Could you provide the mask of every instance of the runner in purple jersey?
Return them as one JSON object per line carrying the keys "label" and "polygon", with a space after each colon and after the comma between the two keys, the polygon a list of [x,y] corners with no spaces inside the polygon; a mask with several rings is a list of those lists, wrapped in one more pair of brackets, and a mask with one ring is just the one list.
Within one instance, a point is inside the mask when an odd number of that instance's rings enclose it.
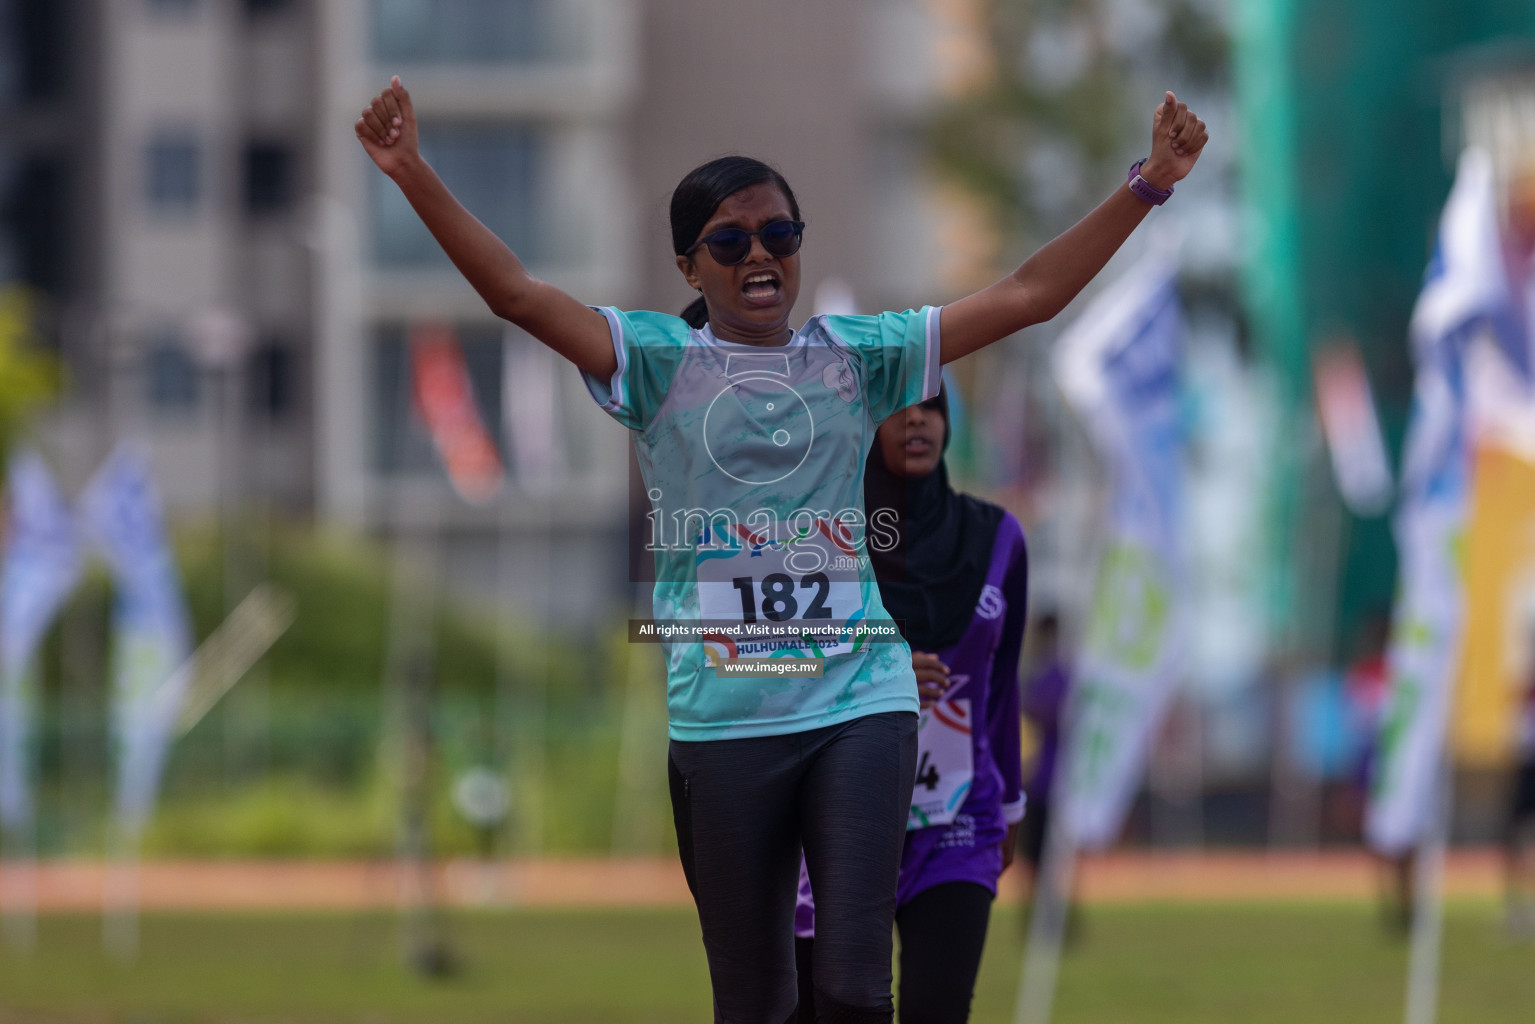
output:
{"label": "runner in purple jersey", "polygon": [[[899,412],[882,423],[866,466],[865,502],[872,531],[887,525],[894,547],[870,546],[883,601],[894,618],[905,623],[923,704],[917,776],[896,895],[901,964],[898,1009],[902,1024],[958,1024],[967,1020],[998,877],[1010,862],[1025,802],[1021,767],[1018,668],[1026,605],[1027,559],[1022,526],[1003,509],[952,490],[941,458],[948,441],[946,394]],[[810,991],[815,909],[808,878],[802,868],[796,930],[801,987]],[[815,1019],[802,1011],[801,1024]]]}

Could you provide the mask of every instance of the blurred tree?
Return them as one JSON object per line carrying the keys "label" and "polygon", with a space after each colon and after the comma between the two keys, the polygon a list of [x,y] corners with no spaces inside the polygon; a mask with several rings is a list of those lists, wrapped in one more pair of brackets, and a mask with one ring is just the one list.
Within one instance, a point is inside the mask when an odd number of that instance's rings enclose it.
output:
{"label": "blurred tree", "polygon": [[1206,92],[1225,88],[1229,73],[1227,32],[1215,4],[1198,0],[973,0],[977,30],[990,52],[992,73],[970,80],[976,83],[937,109],[928,126],[929,151],[936,171],[985,203],[1005,241],[1002,262],[1009,263],[1077,220],[1149,145],[1149,116],[1165,87]]}
{"label": "blurred tree", "polygon": [[31,320],[32,298],[25,286],[10,284],[0,286],[0,468],[25,429],[30,416],[55,393],[58,374],[55,361],[40,350]]}
{"label": "blurred tree", "polygon": [[[960,287],[984,287],[1080,219],[1122,181],[1130,163],[1149,152],[1151,115],[1168,87],[1209,117],[1230,91],[1229,41],[1222,0],[930,0],[929,7],[960,8],[983,57],[972,56],[925,124],[927,157],[936,176],[976,202],[995,238],[982,260]],[[1232,276],[1223,269],[1211,277],[1184,281],[1187,304],[1206,301],[1228,319],[1237,317]],[[986,389],[977,379],[999,374],[1000,349],[951,369],[954,382],[977,398],[977,416],[987,416]],[[983,456],[973,437],[960,433],[950,463],[963,480],[1000,455]],[[1012,357],[1027,364],[1045,358],[1043,349],[1030,349]],[[1053,407],[1054,389],[1045,385],[1033,399]],[[1222,180],[1219,164],[1201,173],[1204,180]]]}

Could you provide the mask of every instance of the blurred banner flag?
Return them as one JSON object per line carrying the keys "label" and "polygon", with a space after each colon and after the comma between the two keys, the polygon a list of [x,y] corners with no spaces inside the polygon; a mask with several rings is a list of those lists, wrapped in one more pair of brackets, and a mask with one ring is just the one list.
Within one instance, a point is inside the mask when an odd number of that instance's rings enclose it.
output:
{"label": "blurred banner flag", "polygon": [[31,451],[15,454],[8,467],[10,510],[0,574],[0,830],[30,835],[34,809],[31,789],[33,752],[32,737],[36,699],[37,651],[51,623],[79,579],[81,568],[80,546],[73,514],[42,459]]}
{"label": "blurred banner flag", "polygon": [[450,327],[439,324],[423,324],[413,327],[410,334],[415,409],[429,431],[438,454],[456,491],[467,501],[479,505],[491,499],[501,487],[504,471],[494,439],[483,423],[474,395],[469,369],[456,336]]}
{"label": "blurred banner flag", "polygon": [[81,499],[82,514],[92,538],[110,565],[116,587],[113,648],[114,682],[113,733],[118,761],[117,814],[126,839],[136,841],[149,817],[190,675],[192,631],[177,568],[166,540],[162,510],[145,457],[136,448],[121,446],[108,458],[89,483]]}
{"label": "blurred banner flag", "polygon": [[1384,854],[1400,855],[1426,839],[1431,826],[1451,704],[1451,689],[1461,661],[1465,606],[1466,532],[1471,465],[1466,371],[1471,341],[1485,336],[1520,366],[1524,366],[1498,228],[1492,164],[1485,152],[1471,148],[1461,154],[1455,182],[1441,217],[1438,239],[1409,328],[1416,371],[1414,408],[1407,435],[1399,511],[1394,522],[1401,571],[1388,658],[1389,681],[1366,825],[1368,842]]}
{"label": "blurred banner flag", "polygon": [[[1515,755],[1519,703],[1527,682],[1535,671],[1535,462],[1526,450],[1514,449],[1479,438],[1473,458],[1473,479],[1469,516],[1466,574],[1465,658],[1455,691],[1451,721],[1451,747],[1456,763],[1500,771],[1508,769]],[[1474,382],[1471,389],[1473,405],[1477,400]]]}
{"label": "blurred banner flag", "polygon": [[[1457,763],[1504,770],[1515,753],[1519,702],[1535,667],[1535,385],[1514,361],[1492,346],[1476,346],[1469,351],[1466,379],[1474,454],[1468,532],[1465,655],[1453,702],[1452,749]],[[1527,303],[1535,297],[1535,279],[1528,282],[1526,313],[1535,312]],[[1525,343],[1532,342],[1527,326]]]}
{"label": "blurred banner flag", "polygon": [[1109,471],[1112,493],[1106,537],[1101,549],[1088,623],[1071,691],[1062,802],[1073,846],[1100,849],[1116,839],[1174,687],[1183,635],[1183,556],[1181,548],[1183,449],[1180,416],[1180,363],[1184,324],[1175,287],[1176,261],[1160,252],[1148,258],[1100,296],[1062,336],[1056,354],[1056,372],[1064,393],[1086,424]]}
{"label": "blurred banner flag", "polygon": [[1347,340],[1324,346],[1313,365],[1317,410],[1331,458],[1336,483],[1346,505],[1357,516],[1375,516],[1384,512],[1391,498],[1392,479],[1370,386],[1357,346]]}

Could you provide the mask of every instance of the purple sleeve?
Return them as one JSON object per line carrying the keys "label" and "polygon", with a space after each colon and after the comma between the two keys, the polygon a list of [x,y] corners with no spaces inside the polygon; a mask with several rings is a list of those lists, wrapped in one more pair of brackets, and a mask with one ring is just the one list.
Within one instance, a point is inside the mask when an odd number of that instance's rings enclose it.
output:
{"label": "purple sleeve", "polygon": [[1020,686],[1018,673],[1027,607],[1028,562],[1025,543],[1017,523],[1011,523],[1012,528],[1019,530],[1015,554],[1002,584],[1006,608],[1001,640],[994,655],[988,693],[987,719],[992,753],[1003,780],[1003,811],[1009,825],[1021,820],[1024,812],[1024,800],[1021,757]]}

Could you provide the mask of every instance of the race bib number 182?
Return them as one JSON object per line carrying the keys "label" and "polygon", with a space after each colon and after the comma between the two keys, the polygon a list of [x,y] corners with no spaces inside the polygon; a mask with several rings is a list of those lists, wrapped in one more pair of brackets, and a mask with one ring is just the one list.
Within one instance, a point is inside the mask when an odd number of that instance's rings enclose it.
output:
{"label": "race bib number 182", "polygon": [[819,518],[811,525],[782,524],[773,537],[738,525],[733,544],[699,548],[695,556],[701,618],[730,625],[729,634],[707,642],[724,658],[821,657],[849,653],[860,646],[859,628],[865,618],[857,563],[850,538],[838,525]]}

